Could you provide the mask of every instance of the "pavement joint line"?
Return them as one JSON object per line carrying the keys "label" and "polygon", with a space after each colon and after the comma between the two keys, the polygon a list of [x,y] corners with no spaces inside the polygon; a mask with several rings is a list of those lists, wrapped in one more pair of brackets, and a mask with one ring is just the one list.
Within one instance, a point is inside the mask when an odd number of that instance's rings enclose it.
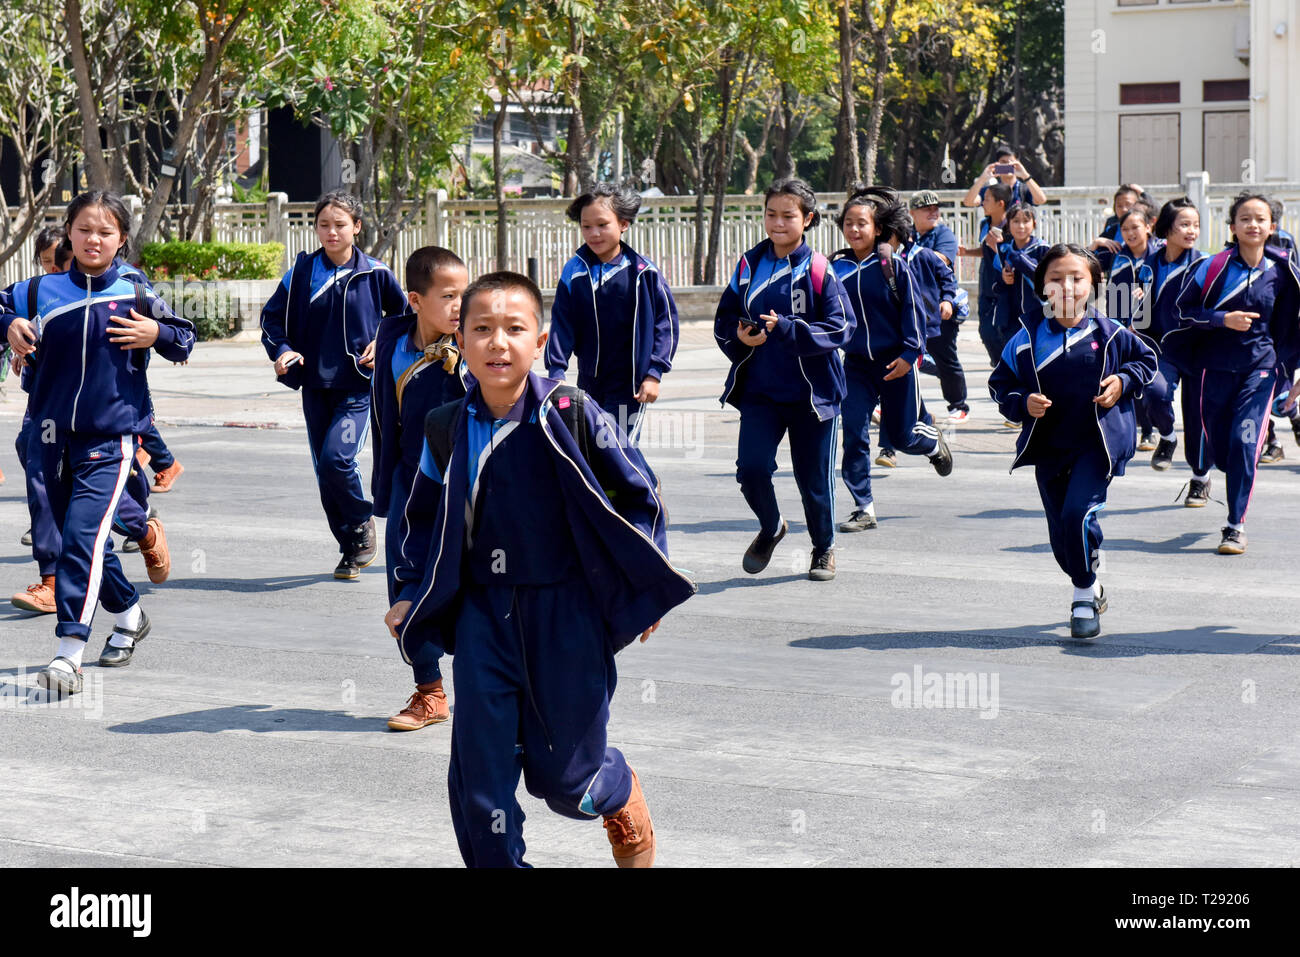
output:
{"label": "pavement joint line", "polygon": [[229,865],[154,856],[100,850],[93,848],[49,842],[34,841],[0,835],[0,842],[35,848],[49,848],[110,857],[124,858],[133,860],[150,861],[166,864],[183,864],[198,867],[215,867],[226,868],[234,865]]}
{"label": "pavement joint line", "polygon": [[748,752],[705,748],[692,748],[679,745],[667,745],[650,741],[636,741],[620,738],[616,744],[657,749],[663,751],[679,751],[694,754],[703,754],[745,759],[750,758],[769,758],[789,763],[826,765],[854,769],[869,769],[931,775],[941,777],[951,777],[966,780],[985,780],[995,773],[946,771],[871,762],[857,762],[829,759],[805,758],[789,752],[776,754],[757,751]]}

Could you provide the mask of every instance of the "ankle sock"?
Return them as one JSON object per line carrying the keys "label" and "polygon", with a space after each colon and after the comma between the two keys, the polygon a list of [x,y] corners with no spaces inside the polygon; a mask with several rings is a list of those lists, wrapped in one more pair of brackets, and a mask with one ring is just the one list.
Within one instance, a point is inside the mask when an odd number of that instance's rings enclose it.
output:
{"label": "ankle sock", "polygon": [[[115,622],[118,627],[130,631],[135,631],[140,627],[142,615],[138,601],[123,612],[114,614]],[[109,638],[109,646],[117,648],[131,648],[134,644],[134,639],[115,631]]]}
{"label": "ankle sock", "polygon": [[1239,532],[1244,531],[1244,522],[1234,523],[1229,522],[1227,527],[1231,528]]}
{"label": "ankle sock", "polygon": [[[1087,588],[1074,588],[1073,602],[1092,602],[1097,596],[1097,590],[1098,586],[1095,585]],[[1095,613],[1091,607],[1085,608],[1074,608],[1071,613],[1073,617],[1088,618],[1094,617]]]}
{"label": "ankle sock", "polygon": [[1198,481],[1205,481],[1210,473],[1207,471],[1198,473],[1194,471],[1192,477]]}
{"label": "ankle sock", "polygon": [[1168,442],[1172,442],[1176,441],[1175,433],[1172,432],[1168,434],[1160,434],[1160,440]]}
{"label": "ankle sock", "polygon": [[[60,637],[56,656],[68,659],[74,663],[75,668],[80,668],[86,646],[86,640],[73,637]],[[67,668],[63,662],[59,662],[54,665],[61,668]]]}

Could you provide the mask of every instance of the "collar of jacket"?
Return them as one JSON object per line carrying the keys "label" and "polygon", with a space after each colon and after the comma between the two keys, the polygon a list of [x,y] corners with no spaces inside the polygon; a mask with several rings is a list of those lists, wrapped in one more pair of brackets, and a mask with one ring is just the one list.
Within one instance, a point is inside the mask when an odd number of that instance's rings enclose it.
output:
{"label": "collar of jacket", "polygon": [[105,290],[115,282],[119,276],[116,259],[100,276],[89,276],[79,270],[74,259],[66,273],[73,284],[83,290],[87,289],[92,292],[97,292]]}
{"label": "collar of jacket", "polygon": [[[558,386],[562,384],[560,380],[548,378],[530,370],[528,376],[523,394],[520,421],[526,423],[532,421],[534,411],[540,408]],[[471,408],[486,407],[479,384],[475,382],[466,395],[465,404],[467,412]]]}
{"label": "collar of jacket", "polygon": [[337,266],[328,258],[328,254],[323,247],[319,248],[315,255],[328,263],[331,268],[339,269],[350,268],[354,274],[371,271],[372,267],[359,248],[355,244],[352,248],[352,255],[346,263]]}
{"label": "collar of jacket", "polygon": [[[593,253],[585,242],[576,250],[576,255],[580,258],[591,268],[606,264]],[[620,253],[626,256],[633,266],[639,266],[642,258],[624,241],[620,239]]]}
{"label": "collar of jacket", "polygon": [[[800,264],[811,257],[812,251],[806,240],[801,239],[800,244],[786,257],[790,263],[792,271]],[[775,255],[773,242],[770,238],[766,238],[751,251],[756,257],[754,262],[761,261],[762,258],[770,253],[774,259],[780,259]]]}

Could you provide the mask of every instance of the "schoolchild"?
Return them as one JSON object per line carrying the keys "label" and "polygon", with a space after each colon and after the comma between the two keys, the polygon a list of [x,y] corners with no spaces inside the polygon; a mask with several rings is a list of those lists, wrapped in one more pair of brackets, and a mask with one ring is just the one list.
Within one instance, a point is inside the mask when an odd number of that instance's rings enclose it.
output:
{"label": "schoolchild", "polygon": [[407,301],[395,276],[385,264],[363,253],[354,244],[362,228],[362,207],[356,197],[344,192],[328,192],[315,203],[314,224],[321,247],[312,253],[300,253],[261,313],[262,341],[279,381],[292,389],[300,389],[310,448],[324,512],[342,554],[333,577],[353,581],[376,557],[377,548],[372,504],[366,497],[359,459],[366,440],[370,418],[370,377],[374,365],[375,339],[381,318],[406,313]]}
{"label": "schoolchild", "polygon": [[[459,324],[461,297],[470,279],[465,265],[455,253],[436,245],[416,249],[405,262],[405,282],[411,313],[386,319],[379,325],[372,389],[371,414],[373,441],[372,491],[375,515],[386,518],[385,550],[389,605],[394,603],[403,584],[397,577],[401,562],[403,514],[419,465],[424,442],[424,421],[431,410],[464,396],[466,371],[456,340]],[[397,731],[415,730],[447,720],[450,715],[436,646],[427,643],[412,663],[415,686],[405,708],[388,720],[388,727]]]}
{"label": "schoolchild", "polygon": [[[52,662],[37,675],[39,686],[68,695],[82,690],[81,663],[97,603],[114,616],[116,624],[98,662],[102,667],[125,666],[151,627],[134,586],[126,579],[108,534],[135,460],[136,435],[145,427],[149,412],[145,372],[151,347],[169,361],[186,361],[195,343],[194,325],[176,316],[151,289],[145,289],[148,316],[135,309],[140,287],[122,276],[115,258],[130,236],[130,215],[119,197],[101,190],[80,194],[68,205],[66,226],[75,261],[67,273],[42,278],[31,310],[25,280],[13,289],[13,313],[0,319],[0,327],[17,355],[35,358],[29,403],[32,420],[43,424],[28,437],[28,462],[38,462],[61,541],[55,572],[58,647]],[[152,582],[164,581],[171,562],[152,565],[148,556],[167,557],[162,523],[153,518],[141,543]]]}
{"label": "schoolchild", "polygon": [[1256,467],[1266,437],[1269,409],[1276,393],[1279,367],[1292,368],[1300,352],[1300,272],[1291,256],[1269,242],[1275,221],[1269,196],[1248,190],[1237,195],[1229,209],[1232,240],[1226,249],[1189,267],[1177,299],[1178,327],[1163,336],[1162,349],[1183,375],[1184,401],[1194,401],[1200,410],[1201,440],[1198,444],[1187,505],[1202,506],[1209,500],[1209,468],[1217,467],[1226,473],[1228,518],[1218,550],[1220,554],[1243,554],[1247,543],[1244,525],[1254,486]]}
{"label": "schoolchild", "polygon": [[715,316],[715,340],[731,363],[721,401],[740,410],[737,475],[743,496],[761,525],[743,558],[744,571],[756,575],[766,567],[789,526],[781,514],[773,483],[778,445],[788,431],[792,466],[813,548],[808,578],[824,582],[834,578],[834,450],[841,403],[845,395],[845,371],[838,352],[853,337],[855,322],[843,288],[824,255],[810,249],[803,236],[821,221],[814,192],[802,179],[776,181],[765,193],[764,226],[768,238],[743,254],[722,295]]}
{"label": "schoolchild", "polygon": [[[852,339],[844,346],[847,393],[843,403],[844,431],[841,475],[853,499],[853,512],[838,528],[847,533],[877,526],[870,476],[869,426],[874,409],[881,406],[881,443],[903,453],[927,456],[940,476],[952,473],[952,457],[942,433],[926,420],[915,365],[925,342],[926,323],[923,313],[926,291],[939,282],[934,266],[943,265],[927,251],[918,254],[918,271],[928,278],[917,284],[908,262],[899,251],[911,234],[911,221],[892,189],[867,186],[851,192],[836,221],[850,245],[833,256],[830,264],[846,293],[857,324]],[[946,291],[934,292],[951,306],[956,284],[949,281]]]}
{"label": "schoolchild", "polygon": [[[938,376],[942,393],[948,408],[949,421],[957,423],[966,421],[969,416],[968,392],[964,372],[958,355],[957,338],[961,323],[969,312],[965,292],[956,285],[955,271],[958,267],[958,242],[952,230],[939,220],[939,198],[933,191],[923,190],[913,195],[909,201],[909,211],[915,231],[915,240],[903,251],[910,264],[923,257],[913,252],[916,248],[929,249],[947,268],[947,274],[952,277],[952,293],[950,298],[939,289],[937,313],[927,312],[925,358],[930,360],[929,367],[924,361],[921,370]],[[941,285],[947,281],[941,270],[935,270]]]}
{"label": "schoolchild", "polygon": [[578,385],[622,424],[634,443],[640,434],[642,409],[659,398],[662,379],[670,371],[679,336],[677,309],[670,290],[655,264],[631,248],[623,238],[638,213],[641,197],[631,188],[602,182],[570,203],[565,215],[580,226],[584,242],[563,268],[551,311],[546,363],[550,377],[563,380],[571,354],[578,359]]}
{"label": "schoolchild", "polygon": [[[1140,401],[1153,428],[1159,437],[1151,461],[1152,467],[1159,471],[1169,470],[1178,447],[1173,399],[1180,380],[1179,370],[1165,355],[1160,343],[1164,336],[1178,326],[1177,301],[1186,274],[1204,255],[1195,247],[1200,234],[1199,211],[1188,197],[1179,197],[1164,204],[1155,223],[1154,236],[1164,244],[1150,251],[1140,272],[1144,281],[1132,328],[1158,353],[1158,375],[1145,390]],[[1184,452],[1189,464],[1196,469],[1201,433],[1199,406],[1189,406],[1185,388],[1182,394],[1182,415],[1185,435]]]}
{"label": "schoolchild", "polygon": [[524,866],[523,812],[515,797],[521,771],[528,791],[558,813],[574,820],[602,820],[619,867],[650,867],[655,855],[655,832],[638,776],[620,751],[608,746],[607,727],[616,678],[615,653],[639,636],[644,642],[669,610],[689,598],[696,587],[667,561],[665,515],[654,474],[611,417],[583,392],[528,371],[545,350],[541,293],[524,275],[500,272],[482,276],[465,290],[457,341],[475,383],[464,399],[433,411],[426,420],[426,444],[407,508],[413,537],[404,549],[400,597],[384,618],[410,661],[427,641],[455,657],[456,701],[448,782],[453,826],[463,859],[471,867]]}
{"label": "schoolchild", "polygon": [[1099,313],[1092,301],[1101,284],[1101,269],[1095,257],[1079,245],[1057,243],[1042,256],[1035,276],[1037,296],[1047,301],[1046,315],[1031,326],[1024,326],[1009,340],[989,381],[989,392],[1006,418],[1024,422],[1011,469],[1032,464],[1045,511],[1053,555],[1074,586],[1070,615],[1071,636],[1095,639],[1109,601],[1095,574],[1103,536],[1097,514],[1104,506],[1109,485],[1135,453],[1133,398],[1156,374],[1156,355],[1133,331]]}
{"label": "schoolchild", "polygon": [[1003,261],[1001,251],[1006,239],[1004,232],[1006,213],[1013,203],[1012,189],[1001,183],[995,183],[982,191],[982,204],[985,215],[980,224],[979,304],[979,334],[988,354],[991,365],[996,366],[1005,340],[998,327],[999,313],[998,306],[1004,284],[1002,280]]}
{"label": "schoolchild", "polygon": [[1034,280],[1038,264],[1049,245],[1035,234],[1037,224],[1035,208],[1027,205],[1013,205],[1007,212],[1007,225],[998,251],[1002,262],[1001,283],[999,303],[998,333],[1005,342],[1022,327],[1036,324],[1043,316],[1043,306],[1035,290]]}

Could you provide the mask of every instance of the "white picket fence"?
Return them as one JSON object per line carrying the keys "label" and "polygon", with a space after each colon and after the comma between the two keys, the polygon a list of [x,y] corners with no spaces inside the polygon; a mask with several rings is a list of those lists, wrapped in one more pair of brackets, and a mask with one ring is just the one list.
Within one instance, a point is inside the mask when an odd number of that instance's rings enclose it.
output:
{"label": "white picket fence", "polygon": [[[430,193],[416,208],[410,225],[400,233],[394,246],[384,257],[400,276],[406,257],[419,246],[434,243],[454,249],[475,275],[496,269],[496,207],[491,201],[448,200],[440,193]],[[508,201],[507,267],[523,272],[534,259],[541,287],[554,288],[564,263],[580,243],[577,227],[563,216],[568,200],[530,199]],[[628,243],[656,263],[672,287],[690,286],[695,245],[695,197],[645,197],[637,221],[627,235]],[[286,263],[299,252],[317,248],[311,203],[289,203],[277,193],[265,204],[218,203],[215,215],[215,235],[218,240],[248,242],[280,241],[286,244]],[[1107,187],[1046,188],[1048,202],[1039,209],[1038,235],[1049,242],[1070,241],[1087,243],[1097,236],[1110,212],[1112,189]],[[734,195],[725,199],[717,259],[716,283],[724,283],[741,253],[762,239],[762,196]],[[1219,249],[1227,236],[1226,215],[1231,198],[1244,188],[1259,189],[1245,184],[1217,184],[1207,187],[1194,175],[1182,184],[1147,187],[1159,202],[1192,191],[1202,213],[1201,249]],[[959,205],[964,190],[939,191],[945,222],[955,231],[962,246],[976,245],[981,211]],[[840,194],[818,194],[825,216],[809,239],[813,247],[829,253],[845,244],[832,219],[844,197]],[[1294,234],[1300,232],[1300,184],[1269,184],[1263,189],[1287,204],[1282,226]],[[30,238],[21,251],[0,265],[0,285],[7,285],[32,273],[33,256]],[[974,259],[962,263],[962,280],[974,279]],[[61,221],[64,209],[54,206],[47,215],[50,222]],[[705,198],[705,242],[713,200]]]}

